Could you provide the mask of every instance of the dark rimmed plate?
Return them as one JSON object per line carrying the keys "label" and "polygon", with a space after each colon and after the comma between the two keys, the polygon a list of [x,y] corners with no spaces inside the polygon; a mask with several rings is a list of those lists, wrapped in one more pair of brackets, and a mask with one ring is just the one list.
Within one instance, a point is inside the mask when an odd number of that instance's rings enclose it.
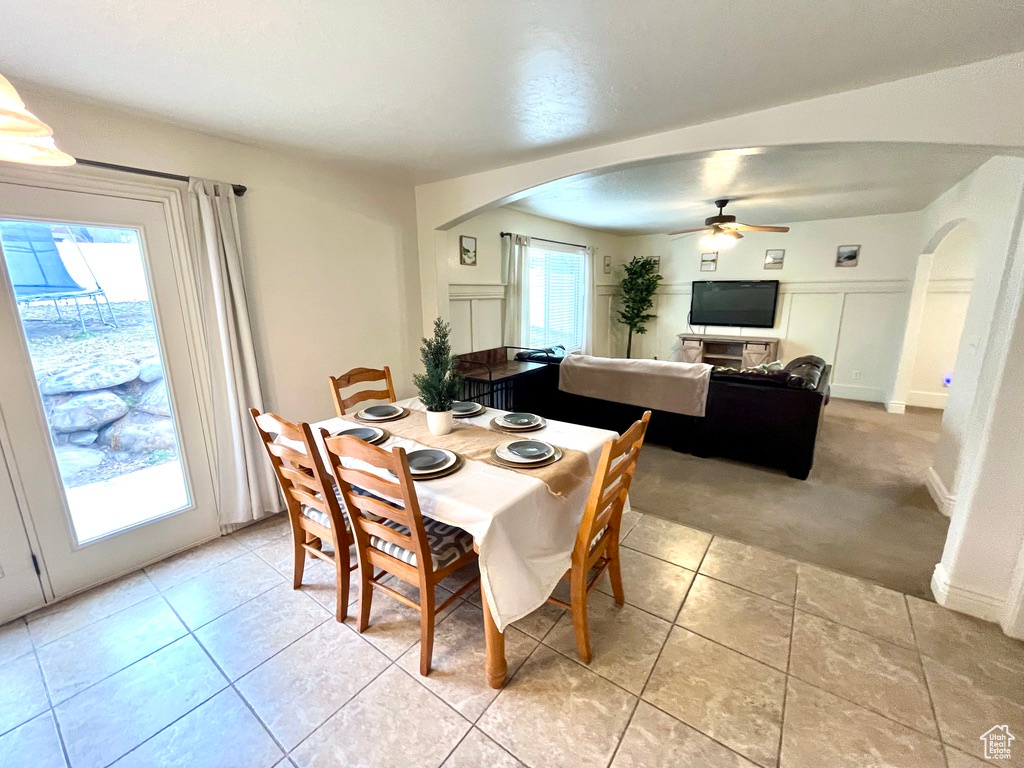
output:
{"label": "dark rimmed plate", "polygon": [[505,426],[515,428],[526,428],[535,426],[540,423],[540,417],[534,414],[519,412],[513,412],[502,415],[499,419]]}
{"label": "dark rimmed plate", "polygon": [[479,403],[471,401],[457,401],[452,404],[453,416],[468,416],[478,413],[484,409],[483,405]]}
{"label": "dark rimmed plate", "polygon": [[[374,406],[358,412],[354,418],[358,421],[366,423],[375,423],[398,420],[408,415],[409,411],[405,407],[388,405],[389,406]],[[385,413],[390,414],[385,416],[371,415],[371,411],[378,413]],[[379,411],[375,409],[389,409],[385,411]]]}
{"label": "dark rimmed plate", "polygon": [[554,451],[553,447],[549,444],[538,440],[515,440],[503,446],[504,450],[511,456],[513,460],[520,460],[528,462],[532,462],[541,461],[553,455]]}
{"label": "dark rimmed plate", "polygon": [[455,455],[450,452],[438,449],[428,449],[411,450],[407,455],[410,471],[415,474],[420,473],[430,473],[439,471],[454,461]]}
{"label": "dark rimmed plate", "polygon": [[369,427],[359,427],[340,431],[334,436],[352,436],[357,438],[366,442],[372,442],[383,434],[381,429]]}
{"label": "dark rimmed plate", "polygon": [[553,446],[554,450],[554,454],[541,461],[529,463],[517,462],[510,461],[501,457],[498,453],[498,448],[493,449],[490,456],[491,460],[497,465],[503,467],[520,470],[531,470],[547,466],[556,462],[562,458],[563,452],[557,446]]}
{"label": "dark rimmed plate", "polygon": [[491,420],[490,425],[495,430],[513,434],[525,433],[537,431],[546,427],[547,423],[542,417],[538,423],[530,426],[516,428],[501,421],[496,417]]}

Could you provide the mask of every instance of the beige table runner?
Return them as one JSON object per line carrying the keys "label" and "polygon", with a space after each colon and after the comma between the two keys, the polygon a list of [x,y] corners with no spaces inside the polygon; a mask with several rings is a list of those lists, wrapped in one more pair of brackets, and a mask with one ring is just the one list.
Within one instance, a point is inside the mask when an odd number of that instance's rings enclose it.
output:
{"label": "beige table runner", "polygon": [[[567,496],[582,483],[589,479],[591,473],[587,453],[559,446],[564,454],[560,460],[543,467],[519,469],[495,462],[490,454],[497,447],[518,438],[514,435],[485,429],[456,419],[452,432],[442,436],[431,434],[427,426],[425,413],[410,409],[408,417],[380,424],[392,434],[436,448],[449,450],[471,459],[540,479],[552,494],[561,497]],[[521,439],[527,439],[531,435],[524,435]]]}

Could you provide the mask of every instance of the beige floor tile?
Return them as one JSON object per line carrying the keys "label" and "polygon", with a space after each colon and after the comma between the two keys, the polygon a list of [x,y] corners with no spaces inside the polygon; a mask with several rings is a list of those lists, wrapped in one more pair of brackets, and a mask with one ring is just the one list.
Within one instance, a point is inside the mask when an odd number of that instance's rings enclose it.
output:
{"label": "beige floor tile", "polygon": [[61,702],[93,684],[158,650],[187,634],[187,630],[162,597],[158,595],[63,637],[39,649],[38,656],[53,704]]}
{"label": "beige floor tile", "polygon": [[923,654],[947,666],[961,671],[983,684],[990,691],[1024,704],[1024,641],[1013,639],[1004,634],[998,625],[980,620],[913,597],[908,597],[908,604],[918,646]]}
{"label": "beige floor tile", "polygon": [[[334,614],[336,610],[337,596],[336,577],[334,565],[317,559],[311,559],[306,562],[303,577],[303,583],[300,589]],[[350,620],[356,615],[355,606],[359,593],[359,574],[357,569],[349,573],[349,606],[347,615]],[[282,571],[289,585],[292,581],[291,564],[287,571]]]}
{"label": "beige floor tile", "polygon": [[[441,584],[446,590],[453,593],[464,586],[471,581],[479,578],[480,574],[478,564],[474,563],[460,569],[442,581]],[[463,598],[466,594],[467,593],[463,593]]]}
{"label": "beige floor tile", "polygon": [[110,583],[97,587],[79,595],[65,599],[27,616],[29,629],[33,642],[38,647],[61,637],[155,595],[157,590],[141,570]]}
{"label": "beige floor tile", "polygon": [[193,638],[185,637],[84,691],[54,708],[72,765],[76,768],[98,768],[109,764],[149,738],[227,686],[227,682]]}
{"label": "beige floor tile", "polygon": [[[979,738],[996,724],[1006,724],[1019,741],[1024,739],[1024,706],[990,691],[968,675],[940,664],[925,656],[923,662],[926,675],[943,741],[967,753],[983,759],[983,743]],[[1024,766],[1024,749],[1017,749],[1012,760],[998,762],[1003,765]]]}
{"label": "beige floor tile", "polygon": [[785,728],[783,733],[780,768],[924,768],[944,768],[942,748],[938,741],[791,677],[786,704]]}
{"label": "beige floor tile", "polygon": [[795,617],[790,671],[792,675],[931,736],[938,736],[927,689],[917,652],[877,639],[827,620],[798,611]]}
{"label": "beige floor tile", "polygon": [[52,713],[46,712],[27,723],[5,734],[0,737],[0,768],[66,768],[66,763],[56,728]]}
{"label": "beige floor tile", "polygon": [[[588,598],[588,620],[592,653],[590,669],[635,694],[641,692],[671,627],[670,623],[627,604],[621,607],[615,605],[614,598],[594,590]],[[544,643],[576,661],[579,657],[571,615],[567,611],[545,639]]]}
{"label": "beige floor tile", "polygon": [[[398,661],[399,665],[466,718],[474,722],[499,693],[486,684],[486,654],[482,611],[476,606],[463,602],[448,616],[435,626],[431,673],[426,678],[419,676],[420,644],[416,643]],[[534,649],[539,641],[513,628],[505,630],[505,651],[509,678],[513,675]]]}
{"label": "beige floor tile", "polygon": [[755,764],[690,727],[641,700],[614,759],[611,768],[752,768]]}
{"label": "beige floor tile", "polygon": [[776,670],[677,626],[672,631],[643,695],[643,699],[759,764],[770,768],[775,765],[782,717],[785,676]]}
{"label": "beige floor tile", "polygon": [[[550,603],[546,603],[525,617],[513,623],[512,626],[535,638],[542,640],[555,625],[564,613],[563,609],[556,605]],[[479,603],[474,603],[479,610]]]}
{"label": "beige floor tile", "polygon": [[158,589],[165,590],[226,562],[248,551],[231,536],[223,536],[180,553],[162,561],[146,567],[145,571]]}
{"label": "beige floor tile", "polygon": [[239,765],[248,768],[272,768],[282,757],[283,753],[235,691],[227,688],[116,762],[113,768],[193,768],[198,765],[207,768],[234,768]]}
{"label": "beige floor tile", "polygon": [[622,546],[646,553],[690,570],[696,570],[712,539],[712,535],[646,514],[635,524],[628,534],[621,539]]}
{"label": "beige floor tile", "polygon": [[627,724],[637,699],[603,678],[552,650],[541,645],[506,686],[477,723],[482,730],[527,765],[549,768],[588,768],[607,765]]}
{"label": "beige floor tile", "polygon": [[910,648],[916,647],[903,594],[864,581],[801,563],[799,567],[799,577],[796,604],[799,609],[824,617],[882,639]]}
{"label": "beige floor tile", "polygon": [[167,600],[190,629],[195,630],[284,581],[282,575],[253,553],[246,553],[177,585],[163,593]]}
{"label": "beige floor tile", "polygon": [[447,706],[399,668],[392,666],[378,677],[290,754],[298,768],[335,768],[339,766],[360,766],[368,768],[434,768],[443,762],[470,728],[470,723]]}
{"label": "beige floor tile", "polygon": [[29,721],[45,711],[50,707],[39,666],[35,655],[25,655],[0,666],[0,735]]}
{"label": "beige floor tile", "polygon": [[626,536],[644,516],[644,514],[634,509],[623,512],[620,530],[620,540]]}
{"label": "beige floor tile", "polygon": [[444,764],[442,768],[526,768],[523,764],[485,735],[479,730],[473,727],[453,753]]}
{"label": "beige floor tile", "polygon": [[328,719],[391,663],[389,659],[364,640],[349,626],[328,620],[238,681],[236,687],[279,741],[288,749],[292,749]]}
{"label": "beige floor tile", "polygon": [[[420,639],[420,614],[414,610],[378,590],[374,590],[370,618],[370,624],[361,636],[395,661]],[[387,585],[418,602],[420,598],[418,589],[398,579],[387,580]],[[451,595],[448,591],[439,585],[435,589],[435,604],[439,605]],[[434,628],[463,601],[458,600],[438,614]],[[356,613],[354,608],[351,612],[354,620]]]}
{"label": "beige floor tile", "polygon": [[[625,601],[669,621],[674,620],[693,579],[694,572],[642,553],[622,547],[620,555]],[[596,589],[606,594],[613,593],[606,573],[596,585]]]}
{"label": "beige floor tile", "polygon": [[287,513],[279,513],[234,532],[232,536],[236,541],[251,550],[257,549],[274,540],[291,534],[290,524]]}
{"label": "beige floor tile", "polygon": [[948,768],[984,768],[992,765],[992,761],[986,761],[966,754],[947,745],[945,749]]}
{"label": "beige floor tile", "polygon": [[27,624],[23,618],[19,618],[0,627],[0,666],[32,651],[33,647]]}
{"label": "beige floor tile", "polygon": [[785,672],[787,667],[793,611],[790,607],[699,574],[694,581],[676,623],[694,632],[761,661]]}
{"label": "beige floor tile", "polygon": [[798,562],[769,551],[719,537],[715,537],[708,550],[700,569],[702,573],[768,598],[792,605],[795,598]]}
{"label": "beige floor tile", "polygon": [[244,604],[206,625],[194,634],[231,681],[236,680],[325,621],[333,621],[332,615],[308,596],[292,589],[290,584],[280,584],[254,600]]}

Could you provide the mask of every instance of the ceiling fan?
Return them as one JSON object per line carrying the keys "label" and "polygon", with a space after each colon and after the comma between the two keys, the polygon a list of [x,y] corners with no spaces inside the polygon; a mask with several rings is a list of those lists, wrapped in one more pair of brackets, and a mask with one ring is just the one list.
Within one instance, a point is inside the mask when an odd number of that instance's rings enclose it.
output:
{"label": "ceiling fan", "polygon": [[720,250],[731,247],[744,236],[739,231],[779,232],[784,233],[789,231],[789,227],[782,226],[750,225],[737,222],[735,216],[722,213],[724,208],[729,203],[729,199],[718,199],[714,204],[719,209],[718,214],[707,218],[704,227],[685,229],[669,233],[670,236],[688,234],[706,231],[708,233],[701,241],[701,246],[709,249]]}

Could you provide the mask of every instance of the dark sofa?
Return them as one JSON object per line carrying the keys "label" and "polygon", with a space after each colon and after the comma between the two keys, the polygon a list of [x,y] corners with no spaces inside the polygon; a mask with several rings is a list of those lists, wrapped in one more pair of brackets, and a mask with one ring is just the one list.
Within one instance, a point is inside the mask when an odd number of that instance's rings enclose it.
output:
{"label": "dark sofa", "polygon": [[[648,431],[648,440],[703,457],[720,456],[780,469],[796,479],[806,479],[813,464],[815,444],[823,410],[828,401],[831,369],[821,358],[806,356],[792,361],[781,371],[740,370],[719,368],[712,370],[705,416],[700,418],[659,411],[653,411]],[[547,370],[538,372],[523,405],[544,416],[622,432],[643,413],[644,407],[578,396],[558,390],[559,354],[524,353],[524,360],[549,363]]]}

